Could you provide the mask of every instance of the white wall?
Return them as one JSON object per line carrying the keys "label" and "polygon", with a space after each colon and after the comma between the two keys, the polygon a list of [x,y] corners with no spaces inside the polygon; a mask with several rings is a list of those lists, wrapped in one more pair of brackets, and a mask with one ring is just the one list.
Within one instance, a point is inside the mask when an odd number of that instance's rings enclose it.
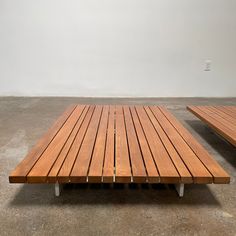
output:
{"label": "white wall", "polygon": [[[16,95],[35,96],[39,95],[62,96],[146,96],[150,97],[173,96],[217,96],[236,96],[236,0],[66,0],[62,1],[56,0],[14,0],[0,0],[0,95]],[[212,60],[212,71],[204,72],[204,62],[208,59]]]}

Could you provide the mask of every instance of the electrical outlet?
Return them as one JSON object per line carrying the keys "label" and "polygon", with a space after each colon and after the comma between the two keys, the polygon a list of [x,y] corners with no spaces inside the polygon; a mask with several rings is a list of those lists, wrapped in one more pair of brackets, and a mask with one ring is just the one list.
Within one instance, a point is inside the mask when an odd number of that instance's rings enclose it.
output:
{"label": "electrical outlet", "polygon": [[210,60],[205,60],[205,66],[204,71],[211,71],[211,67],[212,61]]}

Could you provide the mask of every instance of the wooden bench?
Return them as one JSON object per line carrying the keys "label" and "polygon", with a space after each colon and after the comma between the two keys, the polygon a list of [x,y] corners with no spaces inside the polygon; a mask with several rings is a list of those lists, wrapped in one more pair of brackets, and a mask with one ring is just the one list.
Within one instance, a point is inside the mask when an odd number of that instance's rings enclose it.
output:
{"label": "wooden bench", "polygon": [[193,183],[202,184],[217,183],[221,184],[230,182],[230,177],[221,167],[178,121],[164,107],[150,106],[145,106],[73,105],[68,108],[52,127],[39,141],[36,145],[10,175],[8,180],[12,183],[54,183],[56,195],[59,195],[59,184],[66,183],[143,183],[158,183],[175,184],[179,195],[183,197],[184,184],[189,184]]}
{"label": "wooden bench", "polygon": [[236,106],[189,106],[186,108],[208,125],[219,134],[223,137],[229,142],[233,145],[236,146]]}

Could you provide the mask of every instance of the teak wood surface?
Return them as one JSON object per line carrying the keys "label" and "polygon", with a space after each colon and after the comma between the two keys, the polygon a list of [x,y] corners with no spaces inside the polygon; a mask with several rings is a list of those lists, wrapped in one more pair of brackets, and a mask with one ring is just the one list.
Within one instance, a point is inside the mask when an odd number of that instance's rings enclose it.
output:
{"label": "teak wood surface", "polygon": [[48,132],[42,137],[25,158],[19,164],[9,176],[9,182],[14,183],[82,183],[88,182],[95,183],[111,183],[115,182],[122,183],[129,183],[133,182],[140,183],[198,183],[202,184],[215,183],[229,183],[230,177],[209,154],[175,118],[166,108],[155,106],[87,105],[71,105],[59,118]]}
{"label": "teak wood surface", "polygon": [[220,135],[233,145],[236,146],[236,106],[189,106],[186,108],[190,111],[209,126],[213,129]]}

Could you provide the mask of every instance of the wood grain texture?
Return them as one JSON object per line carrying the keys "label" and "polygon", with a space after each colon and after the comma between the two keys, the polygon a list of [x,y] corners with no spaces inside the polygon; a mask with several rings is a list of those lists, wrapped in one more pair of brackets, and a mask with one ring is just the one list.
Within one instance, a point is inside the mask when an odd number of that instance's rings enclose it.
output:
{"label": "wood grain texture", "polygon": [[[148,106],[79,105],[69,107],[47,133],[8,177],[11,183],[69,183],[102,182],[111,183],[115,182],[122,183],[129,183],[133,182],[142,183],[213,183],[229,183],[230,177],[223,169],[176,119],[164,107]],[[217,115],[220,124],[224,127],[235,120],[233,115],[236,111],[222,106]],[[204,115],[206,111],[211,115],[216,111],[216,107],[210,107],[204,112],[198,108]],[[229,130],[234,131],[233,125]]]}
{"label": "wood grain texture", "polygon": [[126,128],[128,144],[129,149],[130,159],[132,170],[133,182],[139,182],[143,183],[146,182],[146,176],[147,178],[146,172],[140,148],[136,134],[136,133],[128,105],[123,108],[124,110],[125,124]]}
{"label": "wood grain texture", "polygon": [[11,173],[9,177],[9,182],[14,183],[23,183],[27,181],[26,177],[34,165],[41,156],[48,146],[53,139],[65,123],[76,107],[76,105],[70,105],[66,110],[57,120],[47,132],[42,136],[37,143],[31,150],[27,155],[17,166]]}
{"label": "wood grain texture", "polygon": [[207,151],[208,150],[204,149],[190,133],[187,129],[185,129],[177,119],[169,112],[163,107],[159,107],[159,108],[166,117],[168,120],[175,128],[181,136],[186,142],[189,146],[194,152],[202,163],[203,163],[207,170],[212,174],[214,183],[229,183],[230,181],[230,177],[227,173],[210,155]]}
{"label": "wood grain texture", "polygon": [[160,176],[161,182],[166,183],[176,183],[180,182],[180,176],[169,155],[162,143],[160,138],[156,132],[144,109],[143,107],[137,106],[135,107],[145,134],[155,161],[157,167],[160,174]]}
{"label": "wood grain texture", "polygon": [[[181,158],[181,154],[177,150],[177,149],[173,144],[171,139],[171,135],[167,136],[169,131],[165,129],[170,129],[169,133],[174,134],[174,130],[171,130],[171,127],[165,126],[166,123],[165,120],[162,120],[163,117],[160,116],[156,107],[145,107],[146,111],[156,130],[159,136],[162,141],[163,145],[166,149],[167,151],[181,178],[181,182],[184,183],[192,183],[193,179],[191,174],[187,168],[185,163]],[[164,126],[163,128],[163,124],[164,122]],[[179,139],[177,142],[179,143]],[[168,121],[167,124],[168,126]]]}
{"label": "wood grain texture", "polygon": [[94,148],[90,166],[88,176],[88,182],[102,182],[102,175],[104,159],[106,143],[106,139],[108,122],[108,116],[109,108],[108,106],[104,106],[103,110],[96,140]]}
{"label": "wood grain texture", "polygon": [[69,117],[67,121],[57,134],[53,140],[52,139],[51,145],[49,145],[40,158],[35,164],[27,176],[27,182],[31,183],[46,182],[47,176],[49,172],[61,151],[65,143],[69,137],[75,126],[79,118],[83,111],[84,107],[85,106],[77,106],[70,117]]}
{"label": "wood grain texture", "polygon": [[66,182],[70,182],[70,174],[73,167],[78,154],[80,149],[86,133],[90,123],[91,118],[94,112],[95,106],[90,106],[90,107],[81,127],[78,133],[77,134],[75,139],[70,149],[70,150],[66,156],[63,164],[57,176],[57,181],[61,183]]}
{"label": "wood grain texture", "polygon": [[[194,183],[211,183],[213,182],[213,178],[212,176],[204,166],[186,142],[181,137],[174,127],[171,125],[161,111],[156,107],[152,108],[151,109],[163,128],[168,136],[170,141],[173,145],[181,158],[187,167],[193,177],[193,179]],[[180,162],[182,161],[178,160],[178,164],[182,163]]]}
{"label": "wood grain texture", "polygon": [[73,182],[86,182],[87,180],[87,176],[89,168],[90,162],[93,152],[95,142],[100,121],[102,110],[102,106],[96,106],[87,131],[76,159],[74,165],[70,174],[70,181]]}
{"label": "wood grain texture", "polygon": [[227,115],[232,119],[233,119],[234,123],[236,123],[236,113],[233,111],[229,109],[226,108],[228,107],[222,106],[214,106],[214,108],[219,109]]}
{"label": "wood grain texture", "polygon": [[[236,128],[234,120],[235,120],[236,115],[235,111],[235,107],[231,106],[227,107],[227,106],[222,107],[218,107],[214,106],[215,107],[209,106],[189,106],[186,108],[190,111],[209,126],[233,145],[236,146]],[[229,114],[231,114],[232,119],[227,118],[221,113],[222,109],[226,111]]]}
{"label": "wood grain texture", "polygon": [[153,156],[149,147],[149,145],[146,138],[141,125],[135,109],[134,107],[130,107],[130,109],[132,116],[138,139],[139,144],[141,149],[142,154],[146,169],[147,173],[148,182],[155,183],[159,183],[160,181],[160,176],[156,166],[155,163]]}
{"label": "wood grain texture", "polygon": [[112,183],[115,175],[115,107],[113,106],[109,106],[109,115],[108,122],[107,135],[105,153],[104,159],[103,174],[103,182],[108,183]]}
{"label": "wood grain texture", "polygon": [[73,144],[76,139],[76,135],[77,135],[82,125],[87,113],[89,109],[89,106],[86,106],[75,127],[67,140],[60,153],[57,159],[51,169],[47,177],[48,182],[53,183],[55,183],[57,180],[57,176],[70,150]]}
{"label": "wood grain texture", "polygon": [[128,146],[124,119],[123,108],[122,106],[116,106],[116,122],[115,151],[115,181],[118,182],[131,182],[131,171]]}

